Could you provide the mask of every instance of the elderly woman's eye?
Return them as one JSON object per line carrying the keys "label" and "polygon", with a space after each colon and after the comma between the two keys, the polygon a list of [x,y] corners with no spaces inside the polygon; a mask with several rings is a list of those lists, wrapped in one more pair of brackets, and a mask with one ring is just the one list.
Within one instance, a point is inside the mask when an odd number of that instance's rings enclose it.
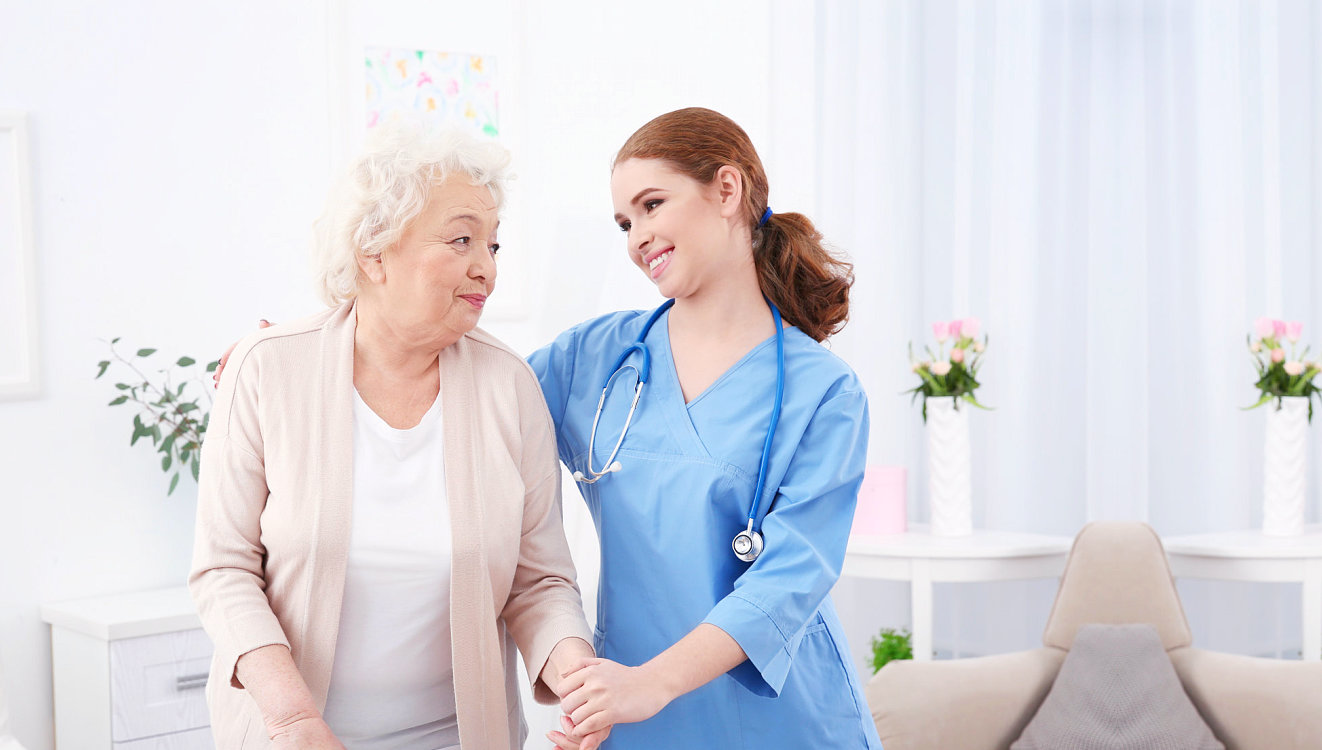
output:
{"label": "elderly woman's eye", "polygon": [[496,255],[499,251],[502,246],[498,243],[494,243],[489,246],[489,251],[492,256]]}
{"label": "elderly woman's eye", "polygon": [[471,237],[463,236],[450,241],[454,244],[467,245],[471,242]]}

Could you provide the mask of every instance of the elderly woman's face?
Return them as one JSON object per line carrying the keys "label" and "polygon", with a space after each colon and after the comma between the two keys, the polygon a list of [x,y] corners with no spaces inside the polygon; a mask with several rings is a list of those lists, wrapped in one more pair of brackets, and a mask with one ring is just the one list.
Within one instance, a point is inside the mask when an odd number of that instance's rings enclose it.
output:
{"label": "elderly woman's face", "polygon": [[[369,283],[379,284],[393,326],[415,340],[451,343],[476,326],[485,303],[495,286],[498,215],[496,202],[488,188],[470,184],[464,177],[451,177],[433,187],[422,211],[405,229],[397,245],[382,252],[377,269],[368,269]],[[379,279],[371,270],[379,270]]]}

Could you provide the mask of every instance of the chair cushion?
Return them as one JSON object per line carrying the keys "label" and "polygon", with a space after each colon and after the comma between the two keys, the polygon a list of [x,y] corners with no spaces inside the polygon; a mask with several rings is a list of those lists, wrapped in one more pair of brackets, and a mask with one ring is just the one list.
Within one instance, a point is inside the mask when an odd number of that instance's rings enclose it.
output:
{"label": "chair cushion", "polygon": [[1046,699],[1011,750],[1224,750],[1187,696],[1156,631],[1151,625],[1092,625],[1081,627]]}

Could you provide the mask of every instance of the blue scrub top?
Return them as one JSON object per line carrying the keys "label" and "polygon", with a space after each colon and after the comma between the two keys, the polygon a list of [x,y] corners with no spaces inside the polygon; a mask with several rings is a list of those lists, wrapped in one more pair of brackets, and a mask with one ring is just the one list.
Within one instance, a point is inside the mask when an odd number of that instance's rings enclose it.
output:
{"label": "blue scrub top", "polygon": [[[679,698],[645,723],[616,725],[607,748],[881,748],[829,591],[839,576],[866,461],[869,410],[861,382],[848,366],[797,328],[785,329],[785,392],[759,513],[766,549],[753,564],[738,561],[731,549],[731,538],[746,527],[776,387],[776,337],[759,344],[688,405],[684,400],[670,348],[667,311],[647,335],[652,371],[617,459],[623,468],[592,485],[578,483],[598,530],[602,558],[594,645],[599,655],[632,667],[647,662],[705,621],[722,628],[740,644],[749,660],[710,683]],[[538,376],[557,428],[559,456],[571,471],[586,471],[589,437],[602,386],[619,354],[641,333],[650,311],[629,311],[602,316],[572,328],[528,359]],[[616,379],[601,418],[592,466],[601,469],[624,425],[636,377],[630,370]],[[635,352],[627,362],[639,367],[643,358]]]}

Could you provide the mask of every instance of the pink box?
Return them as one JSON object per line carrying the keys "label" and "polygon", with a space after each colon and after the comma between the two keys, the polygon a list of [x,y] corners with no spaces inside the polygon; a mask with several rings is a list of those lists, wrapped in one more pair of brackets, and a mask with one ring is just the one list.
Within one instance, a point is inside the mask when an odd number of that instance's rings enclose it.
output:
{"label": "pink box", "polygon": [[867,466],[860,490],[851,534],[862,535],[901,534],[907,530],[907,469],[902,466]]}

